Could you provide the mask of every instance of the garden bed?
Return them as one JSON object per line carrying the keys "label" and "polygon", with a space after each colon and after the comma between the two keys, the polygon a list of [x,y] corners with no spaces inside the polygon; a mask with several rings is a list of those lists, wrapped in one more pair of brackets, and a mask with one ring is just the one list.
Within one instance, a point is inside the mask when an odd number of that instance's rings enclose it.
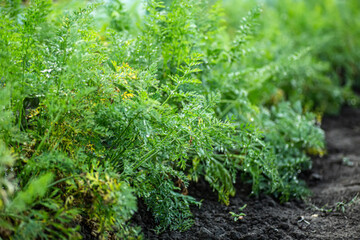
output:
{"label": "garden bed", "polygon": [[319,128],[323,114],[338,114],[343,105],[360,106],[360,99],[352,89],[360,86],[359,49],[360,27],[360,2],[356,0],[297,1],[293,0],[264,1],[152,0],[126,4],[121,0],[98,1],[76,0],[32,0],[28,1],[3,1],[0,7],[0,239],[143,239],[237,239],[331,238],[354,238],[358,222],[350,218],[358,211],[356,194],[359,190],[358,169],[359,111],[346,108],[338,118],[327,117],[322,124],[327,133],[328,149],[325,145],[325,132]]}
{"label": "garden bed", "polygon": [[[153,218],[142,206],[134,219],[142,228],[146,239],[355,239],[359,237],[360,229],[360,206],[359,201],[356,197],[360,190],[360,109],[344,108],[338,117],[325,117],[322,126],[326,133],[326,139],[328,150],[328,154],[321,158],[313,158],[313,167],[311,172],[304,174],[313,195],[305,201],[292,201],[281,204],[276,200],[268,196],[263,195],[257,198],[248,196],[251,188],[237,184],[237,195],[231,199],[229,206],[221,205],[218,201],[217,196],[204,180],[197,183],[190,183],[189,194],[199,200],[203,199],[201,208],[193,207],[192,210],[195,220],[194,226],[186,232],[166,232],[157,236],[152,230],[155,226]],[[243,211],[246,215],[243,219],[235,221],[228,212],[237,212],[244,204],[248,205]]]}

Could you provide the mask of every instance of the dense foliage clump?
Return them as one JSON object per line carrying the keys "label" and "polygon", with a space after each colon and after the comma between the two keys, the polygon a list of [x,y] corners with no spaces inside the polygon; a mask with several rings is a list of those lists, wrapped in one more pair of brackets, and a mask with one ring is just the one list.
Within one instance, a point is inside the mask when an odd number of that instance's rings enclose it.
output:
{"label": "dense foliage clump", "polygon": [[[268,29],[263,18],[269,17],[269,12],[262,15],[260,7],[254,7],[236,24],[228,16],[222,2],[188,0],[163,2],[156,0],[130,7],[117,0],[100,3],[36,0],[25,3],[18,1],[6,1],[0,4],[0,196],[0,237],[15,239],[80,239],[87,234],[102,239],[142,238],[138,229],[130,220],[137,209],[137,201],[141,198],[157,222],[156,231],[189,229],[193,222],[189,206],[200,203],[185,193],[189,182],[204,178],[217,193],[221,202],[228,205],[230,196],[235,196],[234,184],[238,178],[250,184],[255,195],[264,192],[275,196],[284,201],[294,197],[301,198],[307,194],[305,186],[298,178],[298,174],[312,166],[308,154],[324,154],[324,135],[318,125],[321,113],[339,102],[338,98],[356,101],[350,89],[357,84],[352,80],[358,73],[356,68],[347,69],[358,57],[350,53],[345,56],[346,64],[331,58],[332,53],[318,50],[322,45],[308,46],[296,37],[288,45],[280,46],[276,34],[267,34]],[[331,63],[347,76],[345,86],[338,83],[340,77],[330,70]],[[339,15],[340,23],[345,24],[348,19]],[[270,4],[262,7],[272,9],[277,7]],[[290,31],[293,26],[279,26]],[[337,2],[329,0],[327,6]],[[347,6],[343,6],[342,11],[348,11]]]}

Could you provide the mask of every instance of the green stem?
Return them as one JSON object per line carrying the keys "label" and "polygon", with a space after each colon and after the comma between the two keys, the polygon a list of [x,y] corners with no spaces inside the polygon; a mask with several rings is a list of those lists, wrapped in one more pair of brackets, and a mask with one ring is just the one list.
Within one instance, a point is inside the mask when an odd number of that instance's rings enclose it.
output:
{"label": "green stem", "polygon": [[25,220],[25,218],[19,215],[17,215],[9,213],[0,213],[0,216],[3,217],[10,217],[19,219],[24,220]]}
{"label": "green stem", "polygon": [[126,127],[120,134],[117,140],[113,146],[113,148],[115,144],[115,146],[118,145],[120,142],[121,138],[123,135],[128,129],[134,121],[139,115],[141,113],[140,111],[135,115],[136,116],[132,118]]}
{"label": "green stem", "polygon": [[167,98],[161,105],[162,106],[166,104],[173,95],[173,93],[177,91],[178,87],[182,84],[179,83],[175,88],[175,89],[171,91],[171,92]]}
{"label": "green stem", "polygon": [[[65,66],[67,54],[66,50],[67,46],[67,37],[64,38],[63,49],[64,53],[63,54],[62,62],[62,66]],[[58,78],[58,84],[57,88],[58,92],[60,92],[61,84],[61,78],[64,73],[64,70],[62,70],[60,76]]]}
{"label": "green stem", "polygon": [[32,157],[32,158],[36,156],[37,154],[41,149],[43,145],[50,135],[52,131],[54,126],[59,119],[61,115],[62,111],[60,109],[56,117],[45,136],[43,138],[41,142],[37,148],[35,152]]}
{"label": "green stem", "polygon": [[[141,112],[140,111],[135,115],[136,116],[132,118],[126,127],[120,134],[117,139],[112,145],[111,148],[113,148],[119,145],[122,137],[123,135],[128,129],[137,117],[138,117]],[[106,159],[110,159],[111,162],[114,158],[114,154],[116,153],[112,153],[111,155],[106,154]]]}
{"label": "green stem", "polygon": [[48,187],[50,187],[54,186],[59,183],[66,181],[66,180],[81,176],[82,175],[73,175],[65,178],[63,178],[48,185]]}
{"label": "green stem", "polygon": [[167,135],[154,149],[149,152],[140,160],[136,163],[133,165],[136,165],[132,167],[133,172],[135,170],[142,165],[142,163],[149,159],[159,152],[161,150],[157,148],[159,147],[157,146],[161,146],[163,142],[164,142],[171,136],[174,131],[173,131]]}
{"label": "green stem", "polygon": [[119,156],[125,152],[131,145],[132,144],[135,142],[140,133],[139,133],[132,139],[134,140],[129,141],[129,142],[124,148],[121,152],[118,153],[114,152],[111,156],[109,162],[113,163],[114,162],[116,157]]}
{"label": "green stem", "polygon": [[221,119],[233,108],[236,103],[235,100],[234,102],[228,105],[227,108],[223,111],[222,112],[220,116],[219,115],[219,119]]}
{"label": "green stem", "polygon": [[143,160],[138,161],[138,162],[133,168],[132,166],[132,171],[134,171],[144,163],[142,162],[144,162],[156,155],[160,150],[161,149],[155,149],[151,150],[148,154],[144,155],[147,156],[142,159]]}

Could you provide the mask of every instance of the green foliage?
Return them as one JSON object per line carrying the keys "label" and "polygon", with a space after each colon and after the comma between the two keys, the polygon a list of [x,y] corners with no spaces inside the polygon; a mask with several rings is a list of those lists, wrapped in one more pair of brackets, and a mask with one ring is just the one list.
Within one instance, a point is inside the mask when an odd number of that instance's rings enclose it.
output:
{"label": "green foliage", "polygon": [[1,236],[5,238],[22,239],[26,238],[31,239],[35,239],[39,237],[43,238],[60,239],[79,239],[78,229],[69,224],[71,220],[77,213],[73,210],[65,210],[57,199],[53,199],[45,197],[49,186],[53,178],[53,173],[47,173],[31,180],[23,190],[19,190],[13,178],[13,159],[10,154],[5,148],[3,143],[1,143],[0,153],[1,189],[0,210],[1,208],[0,232]]}
{"label": "green foliage", "polygon": [[296,177],[300,172],[311,168],[311,162],[306,153],[318,154],[323,155],[324,143],[324,135],[321,129],[316,127],[314,114],[308,113],[303,114],[302,111],[301,104],[298,102],[292,106],[288,103],[283,102],[276,106],[274,106],[269,110],[263,109],[262,113],[260,116],[260,121],[264,130],[265,141],[269,142],[273,147],[276,159],[277,168],[281,177],[281,182],[287,182],[288,184],[280,187],[283,188],[279,191],[283,194],[280,198],[285,201],[290,197],[299,197],[307,193],[306,189],[303,188],[304,184]]}
{"label": "green foliage", "polygon": [[171,230],[185,230],[192,226],[193,222],[192,215],[189,208],[189,204],[199,204],[195,199],[188,195],[181,194],[181,185],[177,187],[174,183],[174,179],[177,179],[179,184],[182,183],[184,188],[188,186],[188,182],[185,175],[181,172],[165,166],[156,163],[148,165],[152,173],[147,173],[144,171],[140,172],[136,185],[139,190],[139,196],[143,199],[149,210],[153,212],[158,225],[155,229],[158,233],[168,228]]}
{"label": "green foliage", "polygon": [[9,204],[10,198],[14,192],[16,187],[16,186],[12,178],[13,177],[11,173],[7,172],[7,169],[11,168],[13,165],[14,160],[11,156],[10,153],[3,142],[0,142],[0,166],[1,178],[0,182],[1,186],[1,192],[0,207],[2,210],[5,206],[5,205]]}
{"label": "green foliage", "polygon": [[[238,177],[252,185],[253,194],[264,192],[278,197],[283,201],[306,194],[306,190],[297,177],[299,173],[312,165],[307,153],[323,154],[323,134],[316,121],[321,116],[307,112],[311,109],[322,111],[331,106],[340,106],[341,100],[352,96],[350,89],[336,84],[331,70],[336,61],[321,58],[320,46],[310,46],[292,37],[293,33],[285,34],[288,44],[280,41],[279,30],[291,28],[280,24],[280,19],[276,18],[276,25],[267,28],[264,21],[271,13],[262,14],[261,7],[253,8],[234,29],[234,20],[226,16],[221,1],[214,3],[191,0],[161,2],[156,0],[130,7],[116,0],[100,4],[88,4],[84,1],[59,1],[33,0],[26,6],[17,1],[7,1],[0,5],[0,178],[1,189],[0,214],[0,237],[14,239],[81,239],[80,229],[88,229],[86,233],[100,239],[140,239],[139,230],[131,224],[131,218],[137,209],[137,199],[141,198],[157,222],[156,231],[189,229],[193,221],[189,205],[200,203],[186,193],[186,186],[203,177],[217,193],[220,201],[226,204],[235,193],[234,184]],[[345,57],[349,63],[357,58],[349,54]],[[135,13],[138,6],[146,8],[144,12]],[[349,76],[356,77],[355,71],[346,70]],[[343,15],[350,14],[345,6]]]}
{"label": "green foliage", "polygon": [[[22,192],[19,192],[9,205],[7,207],[7,211],[16,213],[21,212],[25,210],[27,206],[34,202],[35,198],[42,198],[45,194],[47,190],[47,186],[51,183],[53,177],[54,176],[50,173],[43,175],[32,181],[30,183]],[[43,186],[45,187],[40,187],[38,186]]]}
{"label": "green foliage", "polygon": [[[359,103],[358,97],[352,92],[352,88],[358,88],[359,69],[356,67],[359,55],[358,50],[354,46],[360,39],[358,28],[358,1],[342,1],[338,0],[314,1],[302,1],[286,0],[274,1],[270,0],[262,1],[235,1],[229,0],[224,2],[228,16],[237,16],[244,13],[244,9],[255,7],[258,3],[263,3],[264,14],[260,17],[259,26],[255,39],[252,45],[258,49],[250,62],[251,66],[272,65],[272,75],[268,80],[278,82],[277,86],[283,90],[283,96],[293,102],[300,100],[305,108],[323,112],[338,113],[341,104],[345,102],[350,105],[355,105]],[[236,29],[239,22],[238,18],[234,17],[229,20],[231,33]],[[276,90],[269,95],[276,95]]]}

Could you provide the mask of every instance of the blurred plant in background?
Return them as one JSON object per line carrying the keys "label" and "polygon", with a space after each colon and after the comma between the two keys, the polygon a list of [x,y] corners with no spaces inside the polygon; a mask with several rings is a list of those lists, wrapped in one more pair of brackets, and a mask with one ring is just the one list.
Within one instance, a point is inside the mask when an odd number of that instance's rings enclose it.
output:
{"label": "blurred plant in background", "polygon": [[254,44],[258,50],[250,64],[263,66],[268,64],[285,63],[278,71],[273,71],[277,84],[283,91],[285,97],[291,101],[301,100],[305,108],[309,110],[332,113],[338,113],[341,104],[358,105],[360,100],[352,91],[359,88],[359,68],[357,63],[360,56],[359,49],[355,48],[360,40],[358,10],[359,2],[355,0],[347,1],[332,0],[320,1],[267,0],[261,1],[242,1],[224,0],[224,7],[229,24],[229,33],[233,33],[240,23],[238,17],[245,14],[246,9],[255,7],[260,3],[263,9],[263,13],[260,17]]}

